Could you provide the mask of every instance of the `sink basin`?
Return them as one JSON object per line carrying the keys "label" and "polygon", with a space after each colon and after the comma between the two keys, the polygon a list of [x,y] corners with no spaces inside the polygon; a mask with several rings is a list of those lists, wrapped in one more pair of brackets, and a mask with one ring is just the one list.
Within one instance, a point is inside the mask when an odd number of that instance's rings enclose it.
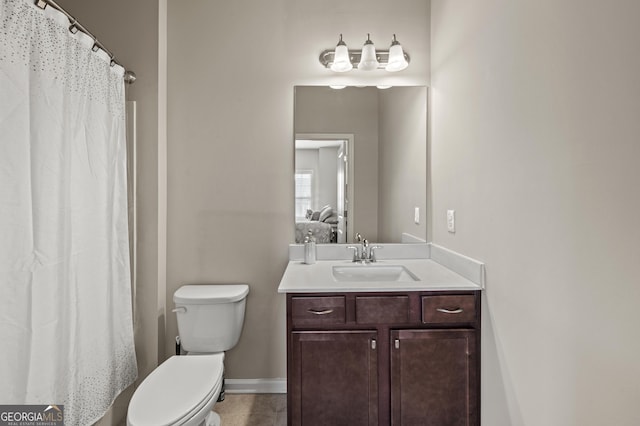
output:
{"label": "sink basin", "polygon": [[355,265],[333,266],[332,273],[334,280],[338,282],[370,282],[374,281],[397,282],[411,282],[420,280],[414,274],[405,267],[401,265],[384,265],[364,264],[362,265]]}

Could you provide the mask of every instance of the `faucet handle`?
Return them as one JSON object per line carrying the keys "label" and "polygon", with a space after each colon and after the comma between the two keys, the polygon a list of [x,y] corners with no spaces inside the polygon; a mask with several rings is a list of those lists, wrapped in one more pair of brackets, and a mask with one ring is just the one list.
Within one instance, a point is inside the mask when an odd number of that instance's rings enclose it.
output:
{"label": "faucet handle", "polygon": [[352,249],[353,249],[353,256],[352,260],[353,262],[357,262],[359,260],[358,257],[358,247],[356,246],[347,246],[346,248],[347,250]]}
{"label": "faucet handle", "polygon": [[375,262],[377,261],[376,257],[375,252],[377,249],[382,249],[385,247],[381,246],[375,245],[369,248],[369,254],[370,262]]}

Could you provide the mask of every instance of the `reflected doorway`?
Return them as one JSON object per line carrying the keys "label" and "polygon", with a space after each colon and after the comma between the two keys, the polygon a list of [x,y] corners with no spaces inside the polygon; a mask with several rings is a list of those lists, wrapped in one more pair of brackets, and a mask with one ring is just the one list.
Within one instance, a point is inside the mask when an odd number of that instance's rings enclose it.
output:
{"label": "reflected doorway", "polygon": [[352,134],[297,134],[295,142],[295,195],[296,243],[302,243],[310,231],[315,236],[318,243],[345,243],[351,240],[354,227],[353,220],[353,146],[354,138]]}

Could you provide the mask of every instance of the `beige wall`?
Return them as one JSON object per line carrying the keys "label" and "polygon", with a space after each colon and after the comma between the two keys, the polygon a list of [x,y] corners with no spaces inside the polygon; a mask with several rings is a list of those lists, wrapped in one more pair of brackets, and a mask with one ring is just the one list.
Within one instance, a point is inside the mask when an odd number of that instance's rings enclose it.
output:
{"label": "beige wall", "polygon": [[[640,2],[619,0],[606,2],[592,0],[534,1],[489,0],[485,1],[436,0],[432,1],[432,98],[431,171],[433,227],[432,240],[437,243],[487,263],[487,287],[483,315],[482,378],[482,424],[494,426],[596,426],[605,425],[628,426],[640,424],[637,406],[640,393],[639,285],[640,235],[638,220],[640,209],[640,119],[640,57],[638,53]],[[456,234],[446,232],[446,209],[456,209]]]}
{"label": "beige wall", "polygon": [[[426,204],[427,188],[427,88],[395,87],[379,91],[379,180],[379,206],[378,211],[379,221],[378,234],[380,241],[395,243],[401,242],[403,232],[427,240],[427,208]],[[414,222],[414,208],[419,207],[419,225]]]}
{"label": "beige wall", "polygon": [[[168,15],[168,215],[167,304],[172,307],[172,293],[184,283],[223,282],[248,282],[252,288],[247,303],[245,329],[238,345],[226,357],[227,378],[273,378],[286,376],[284,300],[276,291],[287,261],[288,245],[293,239],[293,86],[339,82],[364,84],[387,81],[391,84],[426,85],[429,77],[429,2],[421,0],[385,1],[345,1],[277,0],[273,1],[243,0],[224,2],[170,0]],[[337,75],[321,67],[317,59],[320,52],[335,45],[339,32],[355,49],[364,42],[368,31],[375,42],[386,46],[394,32],[412,55],[411,67],[398,74],[352,72],[348,75]],[[168,316],[166,355],[173,353],[172,337],[177,333],[175,318]]]}

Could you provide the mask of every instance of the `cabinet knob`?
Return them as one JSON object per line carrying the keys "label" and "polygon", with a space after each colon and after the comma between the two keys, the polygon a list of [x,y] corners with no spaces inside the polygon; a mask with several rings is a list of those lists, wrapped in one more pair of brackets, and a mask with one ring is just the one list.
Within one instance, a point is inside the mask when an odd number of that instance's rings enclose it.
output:
{"label": "cabinet knob", "polygon": [[376,346],[377,344],[375,339],[372,339],[371,342],[371,349],[374,350],[376,349]]}
{"label": "cabinet knob", "polygon": [[399,349],[400,343],[399,339],[395,339],[394,342],[395,349]]}

